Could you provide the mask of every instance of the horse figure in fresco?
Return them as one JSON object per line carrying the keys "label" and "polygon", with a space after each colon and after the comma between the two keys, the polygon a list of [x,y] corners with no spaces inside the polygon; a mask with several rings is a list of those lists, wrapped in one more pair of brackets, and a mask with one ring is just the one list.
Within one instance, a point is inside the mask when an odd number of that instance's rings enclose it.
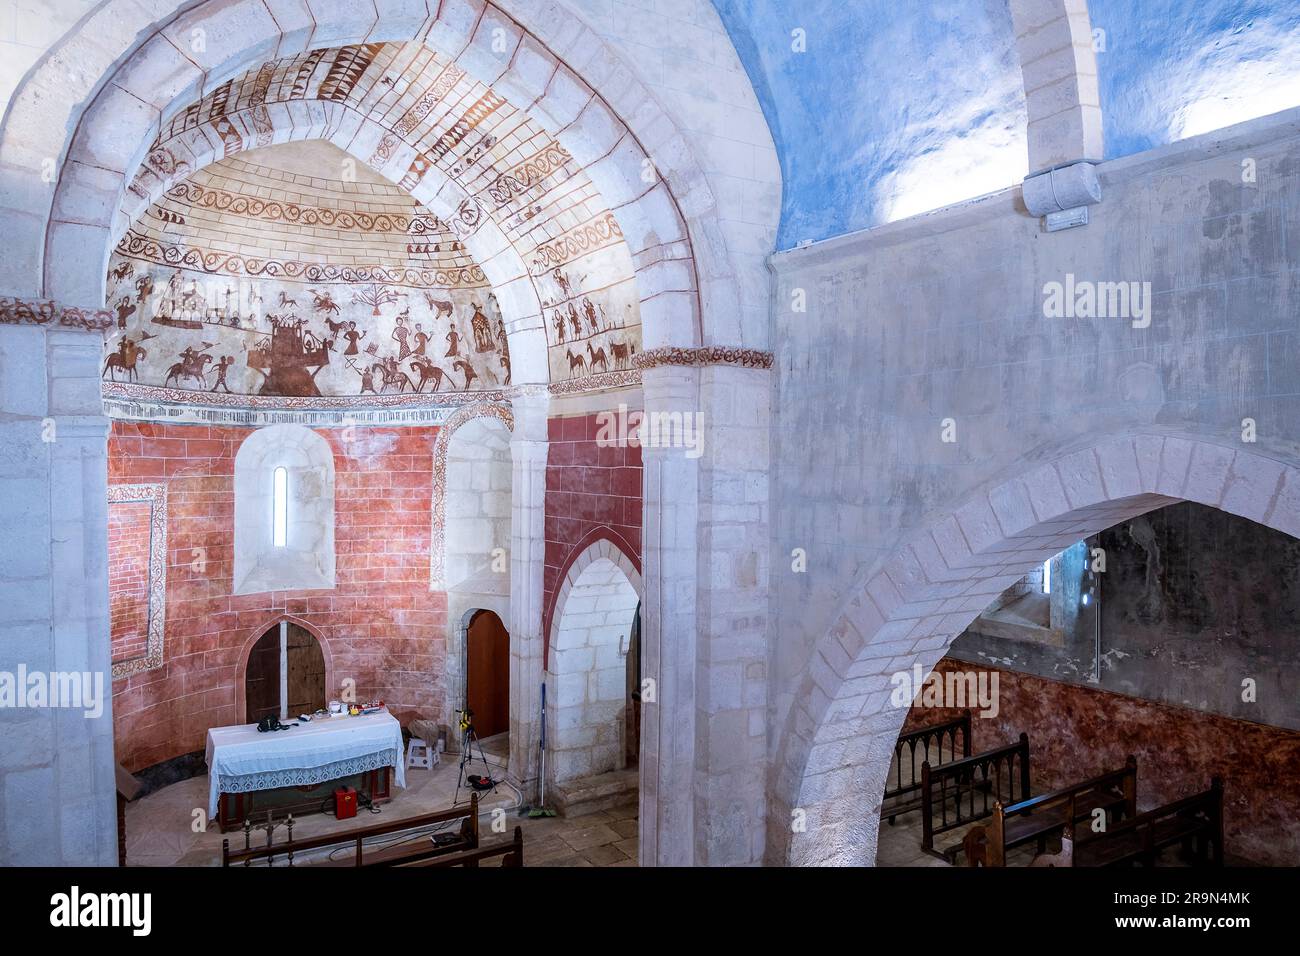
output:
{"label": "horse figure in fresco", "polygon": [[212,356],[205,353],[198,353],[187,347],[180,355],[181,361],[174,364],[169,368],[164,385],[169,386],[175,381],[179,386],[185,378],[192,378],[206,388],[206,365],[213,361]]}
{"label": "horse figure in fresco", "polygon": [[590,370],[594,374],[598,366],[607,371],[609,370],[607,357],[603,347],[593,350],[590,340],[587,344],[587,348],[590,358]]}
{"label": "horse figure in fresco", "polygon": [[336,315],[340,314],[340,307],[334,300],[330,291],[318,291],[314,289],[308,289],[313,298],[313,309],[318,313],[323,313],[327,316],[326,320],[329,324],[328,315],[332,314]]}
{"label": "horse figure in fresco", "polygon": [[440,390],[444,381],[452,382],[447,373],[431,360],[426,358],[416,358],[409,363],[413,371],[419,375],[419,381],[414,390],[420,393],[428,381],[433,381],[432,393]]}
{"label": "horse figure in fresco", "polygon": [[569,364],[570,378],[576,377],[575,371],[586,374],[586,361],[584,356],[580,354],[576,355],[570,350],[566,350],[566,354]]}
{"label": "horse figure in fresco", "polygon": [[105,364],[101,379],[106,376],[110,376],[112,381],[116,382],[116,373],[119,369],[126,374],[128,381],[134,382],[138,381],[137,370],[138,361],[147,357],[147,350],[138,346],[133,340],[126,338],[120,343],[117,351],[108,355]]}
{"label": "horse figure in fresco", "polygon": [[396,386],[398,392],[405,392],[408,388],[414,391],[416,390],[409,376],[400,370],[396,359],[390,358],[375,364],[373,368],[381,380],[380,390],[385,392],[392,386]]}

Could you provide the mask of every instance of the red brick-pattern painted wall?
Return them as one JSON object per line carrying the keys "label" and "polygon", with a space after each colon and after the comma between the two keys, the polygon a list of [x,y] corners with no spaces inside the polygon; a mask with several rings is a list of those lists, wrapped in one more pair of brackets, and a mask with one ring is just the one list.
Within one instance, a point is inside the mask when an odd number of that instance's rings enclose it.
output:
{"label": "red brick-pattern painted wall", "polygon": [[[1136,755],[1139,810],[1151,809],[1208,788],[1213,774],[1225,778],[1225,846],[1228,854],[1262,865],[1300,865],[1300,732],[1241,720],[1010,671],[997,670],[999,707],[996,717],[980,718],[978,706],[972,705],[972,739],[974,753],[1015,742],[1022,731],[1029,735],[1033,788],[1044,793],[1122,766],[1128,754]],[[957,716],[957,709],[912,707],[906,722],[908,729]],[[970,670],[973,666],[947,657],[935,669],[939,673]]]}
{"label": "red brick-pattern painted wall", "polygon": [[149,597],[149,567],[151,524],[151,503],[146,501],[124,501],[111,503],[108,510],[108,531],[109,551],[113,558],[109,568],[109,585],[111,661],[118,662],[147,654]]}
{"label": "red brick-pattern painted wall", "polygon": [[546,473],[544,603],[543,634],[549,648],[553,602],[568,564],[596,536],[608,537],[625,550],[639,571],[642,566],[642,458],[640,446],[598,446],[596,439],[600,429],[598,414],[549,419],[549,449]]}
{"label": "red brick-pattern painted wall", "polygon": [[446,597],[429,589],[433,446],[437,428],[360,428],[341,430],[319,429],[334,450],[336,589],[232,595],[234,490],[234,457],[249,429],[114,422],[109,444],[110,483],[166,481],[168,488],[168,576],[164,666],[114,682],[114,716],[118,760],[134,771],[204,747],[207,728],[244,722],[236,703],[236,672],[244,645],[262,624],[286,613],[307,622],[325,637],[332,662],[332,696],[346,677],[354,678],[359,697],[381,696],[403,723],[417,715],[436,716],[444,695]]}

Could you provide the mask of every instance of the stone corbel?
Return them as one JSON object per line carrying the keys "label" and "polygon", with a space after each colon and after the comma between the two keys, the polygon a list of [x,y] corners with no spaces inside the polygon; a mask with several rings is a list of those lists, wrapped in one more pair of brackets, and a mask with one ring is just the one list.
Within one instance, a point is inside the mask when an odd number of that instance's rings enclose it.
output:
{"label": "stone corbel", "polygon": [[1054,232],[1087,224],[1089,220],[1088,207],[1102,202],[1102,191],[1095,164],[1085,161],[1053,169],[1025,178],[1022,189],[1023,200],[1031,215],[1043,218],[1047,232]]}

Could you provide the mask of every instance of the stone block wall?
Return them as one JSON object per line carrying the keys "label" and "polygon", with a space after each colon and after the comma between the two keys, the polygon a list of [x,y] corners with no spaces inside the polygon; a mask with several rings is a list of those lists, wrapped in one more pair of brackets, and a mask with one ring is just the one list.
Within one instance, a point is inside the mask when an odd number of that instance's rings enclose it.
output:
{"label": "stone block wall", "polygon": [[639,596],[622,571],[609,559],[599,559],[585,568],[576,578],[557,613],[550,666],[550,685],[554,692],[552,729],[554,781],[559,782],[620,769],[625,764],[628,652]]}

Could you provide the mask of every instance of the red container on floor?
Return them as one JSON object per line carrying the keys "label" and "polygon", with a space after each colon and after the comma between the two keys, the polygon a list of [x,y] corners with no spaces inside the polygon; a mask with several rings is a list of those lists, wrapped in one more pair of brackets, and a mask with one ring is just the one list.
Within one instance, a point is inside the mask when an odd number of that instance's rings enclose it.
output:
{"label": "red container on floor", "polygon": [[357,791],[349,787],[342,787],[334,791],[336,819],[347,819],[356,817],[357,807]]}

